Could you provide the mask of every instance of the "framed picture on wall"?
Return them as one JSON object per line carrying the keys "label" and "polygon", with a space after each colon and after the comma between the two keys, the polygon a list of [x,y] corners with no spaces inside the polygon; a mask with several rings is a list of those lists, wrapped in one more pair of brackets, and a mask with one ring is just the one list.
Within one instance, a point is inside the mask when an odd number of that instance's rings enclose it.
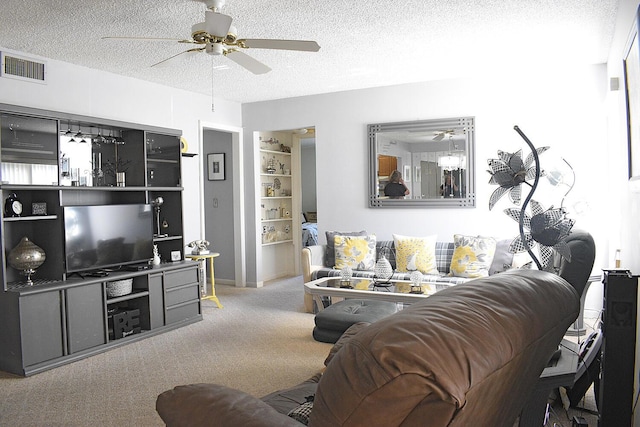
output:
{"label": "framed picture on wall", "polygon": [[225,153],[213,153],[207,155],[208,173],[208,180],[214,181],[217,180],[225,180]]}
{"label": "framed picture on wall", "polygon": [[411,182],[411,166],[409,165],[404,165],[403,168],[403,181],[406,182]]}
{"label": "framed picture on wall", "polygon": [[625,50],[624,62],[625,91],[627,107],[628,145],[629,178],[633,178],[640,179],[640,47],[638,39],[638,22],[639,16],[637,11],[633,27],[630,33]]}

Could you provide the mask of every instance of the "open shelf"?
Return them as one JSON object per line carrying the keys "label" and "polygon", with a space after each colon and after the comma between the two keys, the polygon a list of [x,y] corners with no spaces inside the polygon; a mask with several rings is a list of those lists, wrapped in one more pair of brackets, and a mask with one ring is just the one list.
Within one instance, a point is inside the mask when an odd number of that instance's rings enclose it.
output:
{"label": "open shelf", "polygon": [[3,218],[3,221],[8,222],[30,221],[47,220],[54,220],[58,218],[58,216],[56,215],[32,215],[34,216],[14,217],[9,217]]}
{"label": "open shelf", "polygon": [[150,295],[148,291],[135,291],[135,289],[132,293],[125,295],[117,297],[109,298],[107,298],[107,304],[114,304],[146,296]]}

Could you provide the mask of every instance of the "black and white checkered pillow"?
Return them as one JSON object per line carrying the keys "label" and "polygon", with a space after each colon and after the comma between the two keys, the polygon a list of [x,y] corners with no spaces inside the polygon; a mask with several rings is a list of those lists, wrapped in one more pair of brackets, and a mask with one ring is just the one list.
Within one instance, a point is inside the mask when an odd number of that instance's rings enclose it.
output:
{"label": "black and white checkered pillow", "polygon": [[305,425],[308,425],[309,419],[313,406],[313,401],[308,401],[293,409],[286,415]]}

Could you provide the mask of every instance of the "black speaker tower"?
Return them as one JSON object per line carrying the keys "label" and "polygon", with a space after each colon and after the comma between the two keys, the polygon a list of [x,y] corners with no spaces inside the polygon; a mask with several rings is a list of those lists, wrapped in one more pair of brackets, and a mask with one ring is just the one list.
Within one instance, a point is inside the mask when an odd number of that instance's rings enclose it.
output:
{"label": "black speaker tower", "polygon": [[599,402],[598,406],[600,414],[599,427],[622,426],[632,426],[634,396],[633,396],[637,315],[638,276],[633,276],[629,271],[617,270],[605,270],[603,279],[604,287],[602,366],[599,393]]}

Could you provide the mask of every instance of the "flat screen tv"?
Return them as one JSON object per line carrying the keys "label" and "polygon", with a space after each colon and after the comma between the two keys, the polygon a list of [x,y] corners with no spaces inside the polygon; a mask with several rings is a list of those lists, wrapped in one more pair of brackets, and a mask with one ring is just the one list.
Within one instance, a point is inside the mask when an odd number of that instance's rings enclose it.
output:
{"label": "flat screen tv", "polygon": [[153,213],[152,206],[148,204],[124,204],[120,205],[76,206],[64,206],[64,213],[65,257],[67,273],[83,272],[118,267],[130,264],[147,262],[153,255]]}

